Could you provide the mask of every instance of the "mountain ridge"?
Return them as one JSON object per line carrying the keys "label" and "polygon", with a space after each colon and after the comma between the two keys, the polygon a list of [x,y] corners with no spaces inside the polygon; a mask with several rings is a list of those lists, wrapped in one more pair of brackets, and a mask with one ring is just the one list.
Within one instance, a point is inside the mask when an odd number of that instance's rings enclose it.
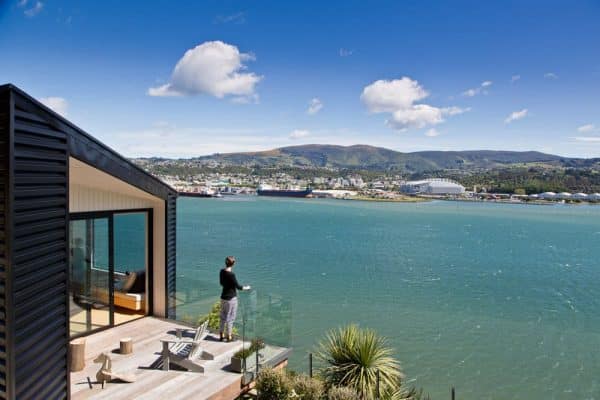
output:
{"label": "mountain ridge", "polygon": [[436,151],[400,152],[386,148],[360,144],[346,146],[326,144],[307,144],[275,148],[270,150],[250,152],[222,153],[190,158],[192,160],[206,162],[212,161],[227,165],[248,166],[285,166],[311,168],[361,169],[374,170],[396,170],[406,172],[419,172],[450,169],[490,169],[525,164],[543,164],[555,167],[580,168],[600,168],[600,158],[573,158],[533,151],[477,150],[453,151]]}

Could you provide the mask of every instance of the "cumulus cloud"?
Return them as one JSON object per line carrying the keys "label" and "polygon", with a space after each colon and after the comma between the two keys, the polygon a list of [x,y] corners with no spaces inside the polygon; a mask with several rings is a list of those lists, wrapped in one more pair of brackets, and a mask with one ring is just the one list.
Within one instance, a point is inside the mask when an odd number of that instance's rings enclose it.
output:
{"label": "cumulus cloud", "polygon": [[553,80],[558,79],[558,76],[554,73],[552,72],[548,72],[544,74],[544,78]]}
{"label": "cumulus cloud", "polygon": [[361,99],[365,104],[370,112],[376,113],[385,112],[393,112],[399,109],[406,109],[412,107],[414,103],[427,97],[430,94],[420,86],[418,82],[407,77],[402,77],[401,79],[391,80],[379,80],[365,87],[362,92]]}
{"label": "cumulus cloud", "polygon": [[353,55],[354,51],[349,49],[340,48],[339,51],[339,56],[342,57],[348,57],[352,55]]}
{"label": "cumulus cloud", "polygon": [[490,87],[493,83],[494,82],[488,80],[483,82],[476,88],[469,89],[463,92],[462,95],[468,97],[473,97],[479,94],[486,94],[488,93],[486,89],[484,89]]}
{"label": "cumulus cloud", "polygon": [[42,104],[43,104],[57,113],[63,116],[67,115],[68,106],[68,102],[64,98],[60,97],[48,97],[39,99]]}
{"label": "cumulus cloud", "polygon": [[[32,7],[28,8],[24,11],[25,16],[29,17],[33,17],[40,13],[42,10],[44,6],[43,2],[39,1],[36,1],[34,5]],[[28,6],[29,2],[26,0],[20,0],[18,4],[19,7],[24,7]]]}
{"label": "cumulus cloud", "polygon": [[522,109],[524,110],[516,111],[512,112],[504,121],[506,124],[522,119],[526,117],[528,113],[528,109]]}
{"label": "cumulus cloud", "polygon": [[202,94],[208,94],[218,98],[229,96],[236,98],[247,98],[251,99],[256,97],[255,86],[263,77],[247,71],[244,62],[254,60],[254,55],[240,52],[237,47],[220,41],[210,41],[201,44],[185,52],[184,56],[178,61],[174,69],[169,83],[148,90],[149,96],[178,96]]}
{"label": "cumulus cloud", "polygon": [[438,132],[435,128],[431,128],[425,132],[425,136],[430,137],[436,137],[440,135],[439,130]]}
{"label": "cumulus cloud", "polygon": [[510,82],[513,83],[514,83],[522,78],[521,77],[520,75],[513,75],[511,78]]}
{"label": "cumulus cloud", "polygon": [[578,131],[582,133],[588,133],[593,132],[597,130],[594,124],[585,124],[587,125],[583,125],[577,128]]}
{"label": "cumulus cloud", "polygon": [[289,138],[295,140],[295,139],[299,139],[307,137],[311,134],[310,133],[308,130],[301,130],[295,129],[297,130],[293,130],[289,135]]}
{"label": "cumulus cloud", "polygon": [[310,100],[307,112],[309,115],[313,115],[319,112],[323,107],[324,106],[322,102],[319,98],[314,98]]}
{"label": "cumulus cloud", "polygon": [[469,110],[456,107],[440,108],[425,104],[415,104],[421,100],[425,99],[429,94],[418,82],[407,77],[402,77],[401,79],[391,80],[378,80],[365,87],[361,95],[361,99],[371,113],[390,113],[390,118],[385,122],[388,126],[401,131],[411,128],[423,128],[429,125],[435,125],[444,122],[444,116],[450,116],[460,114]]}

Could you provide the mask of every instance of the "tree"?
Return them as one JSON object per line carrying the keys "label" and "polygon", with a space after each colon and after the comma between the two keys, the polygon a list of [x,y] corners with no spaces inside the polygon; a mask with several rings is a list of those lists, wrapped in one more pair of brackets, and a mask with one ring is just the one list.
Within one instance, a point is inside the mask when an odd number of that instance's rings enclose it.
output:
{"label": "tree", "polygon": [[377,371],[379,371],[380,381],[380,390],[384,392],[395,391],[400,388],[400,380],[403,376],[399,363],[392,356],[393,352],[392,348],[388,347],[386,339],[370,329],[361,329],[356,325],[350,325],[328,332],[325,338],[318,346],[317,357],[327,365],[321,370],[322,377],[329,387],[338,386],[350,387],[358,392],[362,399],[370,399],[375,398],[375,394],[377,382]]}

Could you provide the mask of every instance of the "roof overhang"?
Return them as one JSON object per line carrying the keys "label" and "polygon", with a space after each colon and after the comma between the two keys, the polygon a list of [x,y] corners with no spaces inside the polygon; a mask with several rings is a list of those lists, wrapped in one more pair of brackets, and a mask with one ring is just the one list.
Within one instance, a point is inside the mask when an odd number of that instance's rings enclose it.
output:
{"label": "roof overhang", "polygon": [[47,123],[66,133],[68,137],[68,147],[70,156],[159,198],[167,200],[169,195],[177,195],[177,191],[164,182],[150,174],[108,146],[102,143],[75,125],[47,107],[17,87],[11,84],[0,85],[0,92],[11,91],[15,94],[14,98],[19,107],[38,117]]}

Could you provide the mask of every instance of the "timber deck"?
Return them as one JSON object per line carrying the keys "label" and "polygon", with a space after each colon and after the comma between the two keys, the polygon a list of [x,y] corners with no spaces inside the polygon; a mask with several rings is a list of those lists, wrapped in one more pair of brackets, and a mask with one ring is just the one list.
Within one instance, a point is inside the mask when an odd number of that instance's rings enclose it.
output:
{"label": "timber deck", "polygon": [[[118,400],[141,399],[149,400],[156,399],[192,399],[233,400],[242,392],[241,385],[242,375],[228,370],[231,356],[243,346],[241,340],[228,343],[219,342],[215,336],[209,334],[204,340],[204,350],[214,355],[216,359],[201,361],[205,368],[205,373],[199,373],[177,370],[164,371],[158,366],[162,347],[160,339],[175,336],[176,328],[188,328],[174,321],[150,317],[146,317],[86,337],[85,360],[85,368],[81,371],[71,373],[71,400],[91,399],[95,400],[106,399]],[[135,375],[136,381],[132,383],[109,382],[103,388],[96,380],[96,374],[101,366],[92,361],[103,352],[108,353],[112,360],[112,371]],[[119,340],[128,337],[133,339],[133,353],[128,355],[119,354]],[[92,383],[92,390],[88,385],[88,376]],[[288,349],[280,348],[283,355]]]}

